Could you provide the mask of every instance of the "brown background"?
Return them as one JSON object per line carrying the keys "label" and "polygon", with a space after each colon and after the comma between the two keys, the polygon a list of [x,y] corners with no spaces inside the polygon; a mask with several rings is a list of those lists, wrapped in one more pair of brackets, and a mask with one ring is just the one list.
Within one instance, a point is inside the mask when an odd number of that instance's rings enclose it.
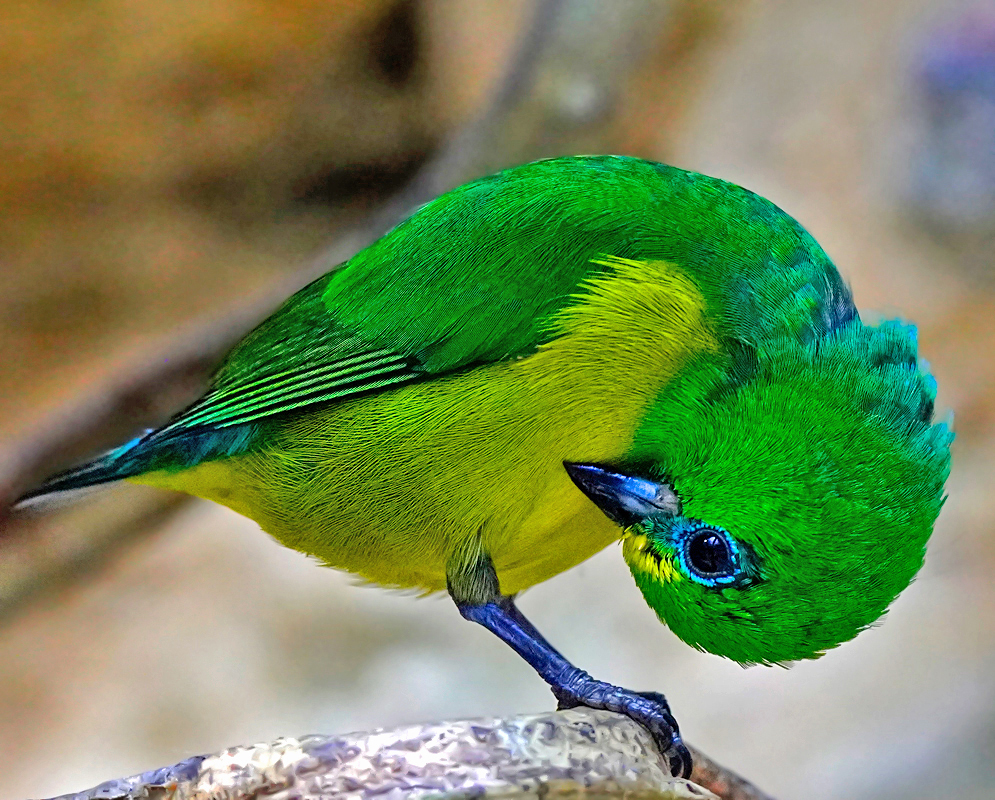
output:
{"label": "brown background", "polygon": [[[609,149],[649,157],[734,180],[764,194],[802,220],[852,283],[860,309],[913,319],[940,386],[940,408],[956,410],[955,469],[925,569],[880,626],[820,660],[783,669],[748,669],[690,650],[660,626],[639,596],[615,547],[525,596],[522,606],[553,642],[593,674],[631,687],[666,690],[689,740],[780,797],[810,798],[990,797],[995,770],[995,544],[991,490],[995,469],[995,285],[987,259],[966,251],[960,237],[936,237],[907,209],[923,122],[914,61],[923,41],[978,3],[897,0],[757,0],[667,17],[622,97]],[[277,284],[395,191],[488,101],[532,9],[529,2],[433,0],[220,0],[211,3],[105,0],[89,3],[5,3],[0,11],[0,459],[35,438],[76,403],[161,352],[162,342]],[[48,796],[242,742],[317,731],[328,733],[452,716],[503,714],[550,707],[548,691],[515,656],[440,599],[421,600],[367,588],[272,543],[250,521],[199,501],[58,588],[39,593],[0,620],[0,797]],[[105,501],[123,507],[146,502],[151,493],[125,486]]]}

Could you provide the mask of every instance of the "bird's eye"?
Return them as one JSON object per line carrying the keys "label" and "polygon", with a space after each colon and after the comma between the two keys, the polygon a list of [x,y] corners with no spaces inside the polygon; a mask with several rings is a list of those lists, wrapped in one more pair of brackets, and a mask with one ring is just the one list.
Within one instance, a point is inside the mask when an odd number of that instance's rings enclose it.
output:
{"label": "bird's eye", "polygon": [[738,551],[730,536],[724,531],[715,527],[701,526],[688,532],[684,540],[682,551],[682,560],[690,577],[709,586],[734,582],[739,571]]}

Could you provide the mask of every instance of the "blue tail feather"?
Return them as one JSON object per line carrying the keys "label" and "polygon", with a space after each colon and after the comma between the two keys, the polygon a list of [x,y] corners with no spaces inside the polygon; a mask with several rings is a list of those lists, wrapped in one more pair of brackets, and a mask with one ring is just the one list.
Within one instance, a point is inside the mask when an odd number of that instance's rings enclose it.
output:
{"label": "blue tail feather", "polygon": [[56,474],[41,485],[20,497],[16,504],[48,495],[118,481],[157,469],[179,469],[188,468],[205,461],[231,456],[245,451],[257,437],[258,426],[249,424],[222,429],[205,428],[164,435],[159,431],[152,430],[86,463]]}

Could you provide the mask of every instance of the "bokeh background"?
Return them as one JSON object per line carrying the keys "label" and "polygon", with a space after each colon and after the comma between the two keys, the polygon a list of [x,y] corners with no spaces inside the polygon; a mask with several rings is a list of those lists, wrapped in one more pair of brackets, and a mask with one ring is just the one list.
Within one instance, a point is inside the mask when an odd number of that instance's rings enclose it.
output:
{"label": "bokeh background", "polygon": [[[16,488],[45,465],[59,466],[111,434],[105,425],[75,440],[121,388],[211,339],[215,348],[327,263],[346,257],[412,201],[495,168],[545,155],[601,151],[640,155],[734,180],[764,194],[799,218],[825,247],[853,287],[862,313],[913,319],[940,387],[939,408],[956,412],[953,476],[924,571],[880,625],[818,661],[783,668],[745,668],[683,646],[646,608],[615,547],[524,596],[521,606],[558,647],[593,674],[626,686],[666,691],[689,740],[780,798],[991,798],[995,789],[995,277],[995,6],[966,0],[745,0],[731,4],[681,0],[213,0],[94,0],[88,3],[13,2],[0,6],[0,477]],[[239,743],[314,732],[333,733],[450,717],[509,714],[550,708],[551,695],[526,666],[488,633],[464,622],[445,598],[421,599],[364,587],[275,544],[252,523],[217,506],[126,485],[49,514],[7,519],[0,537],[0,798],[52,796]],[[135,427],[175,410],[197,382],[127,395],[118,426]]]}

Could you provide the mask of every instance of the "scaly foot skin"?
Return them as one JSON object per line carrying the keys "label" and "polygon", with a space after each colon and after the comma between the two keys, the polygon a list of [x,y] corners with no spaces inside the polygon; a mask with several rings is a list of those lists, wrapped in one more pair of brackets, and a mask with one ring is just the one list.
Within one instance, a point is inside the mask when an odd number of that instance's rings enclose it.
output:
{"label": "scaly foot skin", "polygon": [[691,755],[681,738],[678,725],[664,696],[657,692],[633,692],[590,677],[587,673],[582,673],[566,687],[553,687],[553,692],[558,701],[558,708],[562,710],[582,706],[624,714],[647,729],[670,765],[672,774],[676,777],[689,778],[693,765]]}

